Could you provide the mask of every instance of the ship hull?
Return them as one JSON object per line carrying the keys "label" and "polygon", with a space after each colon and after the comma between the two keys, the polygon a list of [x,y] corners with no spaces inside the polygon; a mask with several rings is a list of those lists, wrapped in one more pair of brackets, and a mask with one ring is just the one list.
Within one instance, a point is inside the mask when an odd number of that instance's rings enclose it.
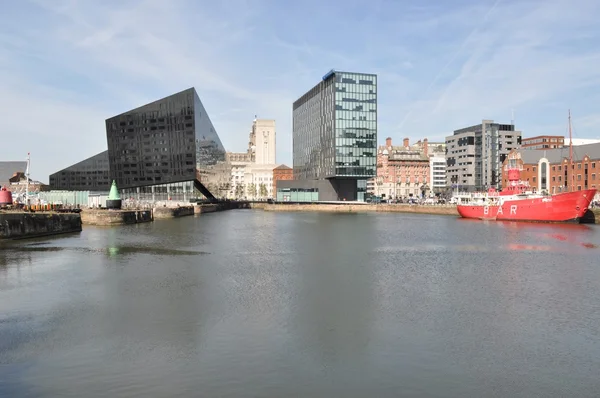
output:
{"label": "ship hull", "polygon": [[596,193],[595,189],[561,193],[546,197],[519,199],[506,198],[501,205],[465,204],[457,206],[458,213],[464,218],[500,221],[557,222],[578,222],[585,214]]}

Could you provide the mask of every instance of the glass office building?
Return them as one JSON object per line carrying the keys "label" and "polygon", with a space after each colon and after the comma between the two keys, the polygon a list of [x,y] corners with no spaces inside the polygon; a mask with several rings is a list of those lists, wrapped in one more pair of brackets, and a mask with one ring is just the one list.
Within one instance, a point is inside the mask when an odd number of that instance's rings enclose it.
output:
{"label": "glass office building", "polygon": [[217,163],[225,160],[225,150],[209,117],[194,87],[113,117],[106,120],[106,128],[110,169],[110,179],[115,180],[124,197],[130,197],[145,200],[185,200],[196,196],[200,193],[208,198],[215,198],[206,188],[215,174],[213,170]]}
{"label": "glass office building", "polygon": [[52,190],[82,191],[91,191],[108,192],[110,188],[110,184],[108,151],[104,151],[100,153],[82,161],[57,172],[49,176],[49,184]]}
{"label": "glass office building", "polygon": [[[293,146],[294,180],[329,180],[337,193],[337,197],[319,198],[319,200],[336,200],[347,199],[363,201],[366,190],[366,180],[376,176],[377,131],[377,76],[373,74],[353,73],[332,70],[323,77],[322,81],[293,103]],[[347,192],[349,180],[352,184],[353,195]]]}

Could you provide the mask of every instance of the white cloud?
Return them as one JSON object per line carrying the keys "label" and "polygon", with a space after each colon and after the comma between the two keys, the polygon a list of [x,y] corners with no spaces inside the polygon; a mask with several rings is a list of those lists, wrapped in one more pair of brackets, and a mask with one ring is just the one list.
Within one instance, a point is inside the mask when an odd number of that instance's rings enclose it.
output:
{"label": "white cloud", "polygon": [[[457,56],[453,66],[453,78],[431,90],[431,94],[421,97],[415,111],[406,118],[404,127],[409,128],[418,125],[434,130],[445,123],[449,135],[453,129],[473,124],[484,118],[500,118],[504,121],[509,121],[511,109],[516,108],[523,124],[516,126],[525,129],[524,134],[530,134],[529,128],[535,131],[535,124],[545,123],[550,120],[558,125],[560,121],[566,121],[566,109],[576,104],[566,99],[575,93],[586,96],[584,89],[592,89],[600,83],[600,71],[597,67],[600,56],[600,50],[597,45],[583,46],[577,40],[599,36],[594,24],[598,5],[590,1],[577,7],[570,2],[501,2],[488,16],[488,21],[481,24],[464,43],[461,56]],[[585,112],[590,109],[581,97],[576,105],[586,107]],[[551,109],[546,106],[548,99],[555,103]],[[562,107],[563,112],[556,115],[555,108]]]}

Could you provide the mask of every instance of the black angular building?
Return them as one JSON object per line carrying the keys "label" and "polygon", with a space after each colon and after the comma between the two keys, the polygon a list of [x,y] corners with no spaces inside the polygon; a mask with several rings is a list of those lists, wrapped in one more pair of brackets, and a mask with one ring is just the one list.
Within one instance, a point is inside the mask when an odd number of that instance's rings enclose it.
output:
{"label": "black angular building", "polygon": [[49,176],[49,184],[52,190],[90,191],[108,191],[110,187],[108,151],[104,151],[100,153],[82,161],[57,172]]}
{"label": "black angular building", "polygon": [[225,150],[205,109],[194,87],[110,118],[106,120],[106,128],[110,179],[115,180],[124,197],[131,197],[144,200],[184,200],[188,198],[197,197],[201,194],[210,199],[215,198],[206,188],[214,174],[213,170],[217,162],[225,161]]}

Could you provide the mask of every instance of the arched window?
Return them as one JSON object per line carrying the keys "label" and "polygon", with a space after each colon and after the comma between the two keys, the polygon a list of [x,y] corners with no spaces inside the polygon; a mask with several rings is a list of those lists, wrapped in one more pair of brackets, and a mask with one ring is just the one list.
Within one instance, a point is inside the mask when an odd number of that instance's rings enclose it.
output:
{"label": "arched window", "polygon": [[543,162],[541,165],[541,190],[547,190],[547,162]]}
{"label": "arched window", "polygon": [[549,192],[550,188],[549,187],[550,184],[548,183],[549,177],[549,164],[548,159],[544,158],[539,160],[538,169],[538,190],[541,192]]}

